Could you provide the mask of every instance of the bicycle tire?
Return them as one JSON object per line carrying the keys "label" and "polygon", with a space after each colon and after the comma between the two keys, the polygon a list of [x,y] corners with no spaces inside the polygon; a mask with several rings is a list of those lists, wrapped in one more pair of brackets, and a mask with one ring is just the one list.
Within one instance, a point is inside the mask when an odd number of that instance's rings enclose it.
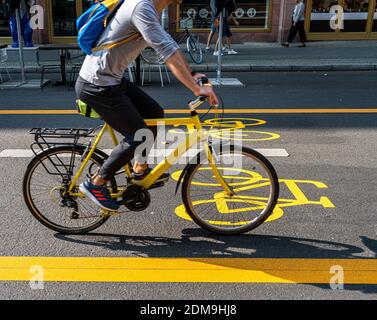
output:
{"label": "bicycle tire", "polygon": [[[52,221],[42,214],[34,202],[30,186],[31,179],[35,171],[39,165],[43,165],[43,161],[46,159],[50,159],[57,154],[65,154],[75,152],[78,156],[82,156],[86,151],[86,146],[70,146],[62,146],[51,148],[42,152],[32,159],[28,166],[23,179],[23,194],[26,205],[34,217],[44,226],[54,231],[64,234],[76,235],[81,234],[85,234],[98,228],[106,222],[109,218],[109,216],[102,215],[93,223],[81,228],[71,228],[60,225]],[[95,152],[91,158],[96,165],[101,166],[105,160],[104,155],[101,154],[101,156],[96,153]],[[109,182],[113,191],[117,191],[117,185],[114,178]]]}
{"label": "bicycle tire", "polygon": [[187,38],[186,46],[187,44],[187,50],[193,62],[197,64],[201,64],[203,61],[203,52],[198,38],[197,36],[195,40],[191,35]]}
{"label": "bicycle tire", "polygon": [[[201,161],[188,167],[182,186],[182,198],[187,213],[195,223],[207,231],[220,235],[240,235],[246,233],[255,229],[265,222],[269,218],[277,204],[279,193],[279,181],[275,170],[271,163],[262,155],[256,151],[247,147],[243,147],[240,152],[245,155],[246,155],[255,160],[265,169],[269,177],[271,189],[270,195],[266,206],[261,215],[256,219],[244,225],[231,229],[212,224],[200,217],[194,208],[196,206],[191,199],[190,192],[190,186],[199,167],[202,166]],[[231,145],[229,151],[235,152],[235,147]],[[200,159],[206,159],[202,153]]]}

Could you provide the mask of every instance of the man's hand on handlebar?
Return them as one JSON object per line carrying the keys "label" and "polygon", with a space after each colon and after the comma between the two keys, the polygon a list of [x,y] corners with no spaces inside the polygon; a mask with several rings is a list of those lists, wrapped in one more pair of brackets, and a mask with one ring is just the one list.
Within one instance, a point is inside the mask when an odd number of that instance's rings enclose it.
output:
{"label": "man's hand on handlebar", "polygon": [[198,83],[198,87],[196,91],[194,94],[199,97],[207,97],[210,105],[214,107],[220,106],[219,105],[219,101],[213,89],[212,85],[208,80],[207,76],[204,74],[200,74],[198,73],[193,75],[194,80]]}
{"label": "man's hand on handlebar", "polygon": [[196,96],[201,97],[207,97],[210,105],[214,107],[220,106],[219,105],[219,101],[214,91],[212,86],[209,86],[207,85],[203,87],[198,87],[198,91],[196,92],[195,93]]}

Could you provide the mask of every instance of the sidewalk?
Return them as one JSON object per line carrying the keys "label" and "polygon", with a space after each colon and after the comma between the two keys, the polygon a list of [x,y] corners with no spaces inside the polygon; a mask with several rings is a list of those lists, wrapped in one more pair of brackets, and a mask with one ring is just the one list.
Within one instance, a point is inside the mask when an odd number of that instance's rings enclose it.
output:
{"label": "sidewalk", "polygon": [[[377,70],[377,41],[369,40],[371,41],[347,41],[309,42],[306,48],[299,48],[295,43],[289,48],[283,47],[277,43],[253,43],[237,44],[232,47],[240,53],[237,55],[223,55],[223,70],[224,72],[277,71],[364,71]],[[192,70],[206,72],[215,72],[217,69],[217,57],[213,56],[213,49],[209,52],[204,54],[204,61],[201,65],[191,64]],[[19,73],[18,55],[13,50],[12,56],[7,64],[9,70],[13,73]],[[25,63],[27,73],[38,73],[40,69],[34,60],[29,60],[26,54]]]}
{"label": "sidewalk", "polygon": [[[223,55],[223,71],[346,71],[377,70],[377,41],[333,41],[329,42],[309,42],[306,48],[300,48],[295,43],[289,48],[283,47],[277,43],[246,43],[242,45],[233,45],[234,49],[240,53],[237,55]],[[195,70],[210,71],[216,71],[217,65],[217,57],[213,56],[213,50],[205,54],[204,63],[200,66],[194,66]]]}

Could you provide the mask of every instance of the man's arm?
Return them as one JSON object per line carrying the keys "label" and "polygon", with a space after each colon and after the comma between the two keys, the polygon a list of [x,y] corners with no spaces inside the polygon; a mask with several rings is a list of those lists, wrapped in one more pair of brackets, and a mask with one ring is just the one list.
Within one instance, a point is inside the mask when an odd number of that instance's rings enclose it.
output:
{"label": "man's arm", "polygon": [[186,60],[179,49],[165,62],[176,78],[190,90],[194,93],[195,96],[207,96],[209,99],[210,106],[219,105],[218,99],[212,88],[213,87],[201,87],[197,84],[195,76],[193,76],[189,67]]}
{"label": "man's arm", "polygon": [[236,26],[239,26],[240,25],[239,21],[235,18],[233,13],[231,13],[230,16],[230,18]]}
{"label": "man's arm", "polygon": [[201,87],[197,84],[185,59],[180,51],[179,47],[175,41],[171,37],[162,27],[153,4],[146,2],[141,2],[135,9],[133,16],[133,24],[140,33],[149,46],[151,46],[163,60],[178,80],[183,84],[197,96],[208,96],[209,100],[212,105],[218,104],[218,100],[212,89],[208,87]]}
{"label": "man's arm", "polygon": [[305,7],[303,3],[302,2],[296,5],[296,7],[295,12],[293,18],[294,25],[295,24],[297,24],[301,16],[304,12]]}

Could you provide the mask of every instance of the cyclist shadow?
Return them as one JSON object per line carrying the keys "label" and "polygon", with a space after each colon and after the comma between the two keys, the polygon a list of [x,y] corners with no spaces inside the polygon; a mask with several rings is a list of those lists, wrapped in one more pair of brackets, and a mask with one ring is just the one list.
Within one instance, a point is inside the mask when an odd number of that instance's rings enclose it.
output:
{"label": "cyclist shadow", "polygon": [[[364,249],[356,246],[342,243],[312,239],[285,237],[269,235],[248,235],[229,237],[212,235],[201,229],[184,229],[181,238],[176,238],[120,235],[95,233],[83,236],[71,236],[56,234],[56,238],[66,241],[87,246],[97,247],[113,251],[127,252],[127,256],[166,258],[186,258],[192,261],[199,261],[204,258],[244,258],[299,259],[361,259],[366,257],[361,254],[365,253]],[[253,262],[247,263],[234,259],[217,259],[205,262],[224,268],[250,270],[257,270]],[[299,271],[291,276],[283,275],[278,271],[271,270],[267,263],[263,268],[258,270],[268,275],[278,277],[288,281],[296,282]],[[377,293],[377,285],[345,285],[344,290],[349,291],[358,291],[369,294]],[[366,237],[361,237],[362,242],[370,251],[372,257],[377,258],[377,241]],[[309,284],[324,289],[331,290],[330,283],[331,276],[329,267],[329,284],[324,285],[318,284]]]}

